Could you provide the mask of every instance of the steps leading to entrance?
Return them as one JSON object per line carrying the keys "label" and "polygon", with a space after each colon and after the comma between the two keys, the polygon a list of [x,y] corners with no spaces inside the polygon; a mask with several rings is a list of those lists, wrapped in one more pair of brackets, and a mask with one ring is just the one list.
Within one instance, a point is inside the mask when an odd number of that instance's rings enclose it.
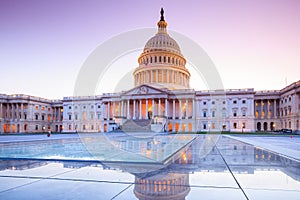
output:
{"label": "steps leading to entrance", "polygon": [[151,120],[145,119],[141,120],[129,120],[127,121],[123,124],[121,129],[126,132],[151,132]]}

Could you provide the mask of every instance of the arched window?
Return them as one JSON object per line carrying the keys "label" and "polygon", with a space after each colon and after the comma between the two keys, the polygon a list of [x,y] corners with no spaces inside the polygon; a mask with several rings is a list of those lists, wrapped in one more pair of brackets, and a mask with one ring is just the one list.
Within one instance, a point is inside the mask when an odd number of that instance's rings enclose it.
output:
{"label": "arched window", "polygon": [[155,64],[157,61],[157,56],[155,56]]}

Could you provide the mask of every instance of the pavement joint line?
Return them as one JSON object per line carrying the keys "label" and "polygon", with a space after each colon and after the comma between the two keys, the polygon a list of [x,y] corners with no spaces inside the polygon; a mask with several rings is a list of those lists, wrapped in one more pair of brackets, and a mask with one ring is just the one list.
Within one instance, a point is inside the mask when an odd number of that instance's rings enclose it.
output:
{"label": "pavement joint line", "polygon": [[249,200],[249,199],[246,194],[244,190],[243,189],[234,175],[225,159],[219,150],[217,146],[215,146],[221,157],[228,169],[235,181],[242,192],[247,200]]}
{"label": "pavement joint line", "polygon": [[[0,194],[9,191],[22,187],[33,184],[34,183],[36,183],[43,180],[48,179],[55,176],[71,172],[71,171],[75,171],[73,168],[72,170],[66,171],[61,173],[55,174],[51,176],[47,177],[34,177],[36,178],[32,177],[32,178],[27,176],[26,178],[25,176],[23,177],[19,176],[21,177],[14,176],[17,178],[21,178],[28,179],[28,178],[33,179],[38,179],[35,181],[33,181],[25,184],[10,188],[6,190],[0,191]],[[8,177],[13,178],[13,176],[5,176],[1,175],[0,177]]]}
{"label": "pavement joint line", "polygon": [[115,199],[117,197],[122,193],[131,187],[133,186],[131,185],[135,185],[133,184],[135,183],[131,184],[122,190],[121,191],[111,198],[111,200]]}

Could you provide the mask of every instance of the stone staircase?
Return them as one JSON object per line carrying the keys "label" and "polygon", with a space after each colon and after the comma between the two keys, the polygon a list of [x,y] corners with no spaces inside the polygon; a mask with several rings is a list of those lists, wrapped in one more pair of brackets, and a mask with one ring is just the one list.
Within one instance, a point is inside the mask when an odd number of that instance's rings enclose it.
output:
{"label": "stone staircase", "polygon": [[141,120],[127,120],[122,126],[121,130],[122,130],[126,132],[151,132],[151,120],[145,119]]}

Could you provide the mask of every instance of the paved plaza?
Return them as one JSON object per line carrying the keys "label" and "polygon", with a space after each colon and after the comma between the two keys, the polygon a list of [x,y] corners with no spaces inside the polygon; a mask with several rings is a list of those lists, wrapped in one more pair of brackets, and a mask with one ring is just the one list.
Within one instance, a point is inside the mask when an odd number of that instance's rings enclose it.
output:
{"label": "paved plaza", "polygon": [[[164,134],[151,137],[134,137],[130,135],[119,133],[115,134],[111,133],[106,142],[99,143],[100,150],[108,156],[101,157],[93,151],[100,137],[103,141],[103,135],[87,134],[80,135],[74,134],[61,134],[53,135],[49,138],[45,135],[13,136],[0,136],[0,144],[1,169],[0,174],[0,199],[166,199],[294,199],[298,199],[300,192],[300,180],[299,147],[300,137],[294,137],[225,135]],[[77,148],[69,149],[75,145]]]}

